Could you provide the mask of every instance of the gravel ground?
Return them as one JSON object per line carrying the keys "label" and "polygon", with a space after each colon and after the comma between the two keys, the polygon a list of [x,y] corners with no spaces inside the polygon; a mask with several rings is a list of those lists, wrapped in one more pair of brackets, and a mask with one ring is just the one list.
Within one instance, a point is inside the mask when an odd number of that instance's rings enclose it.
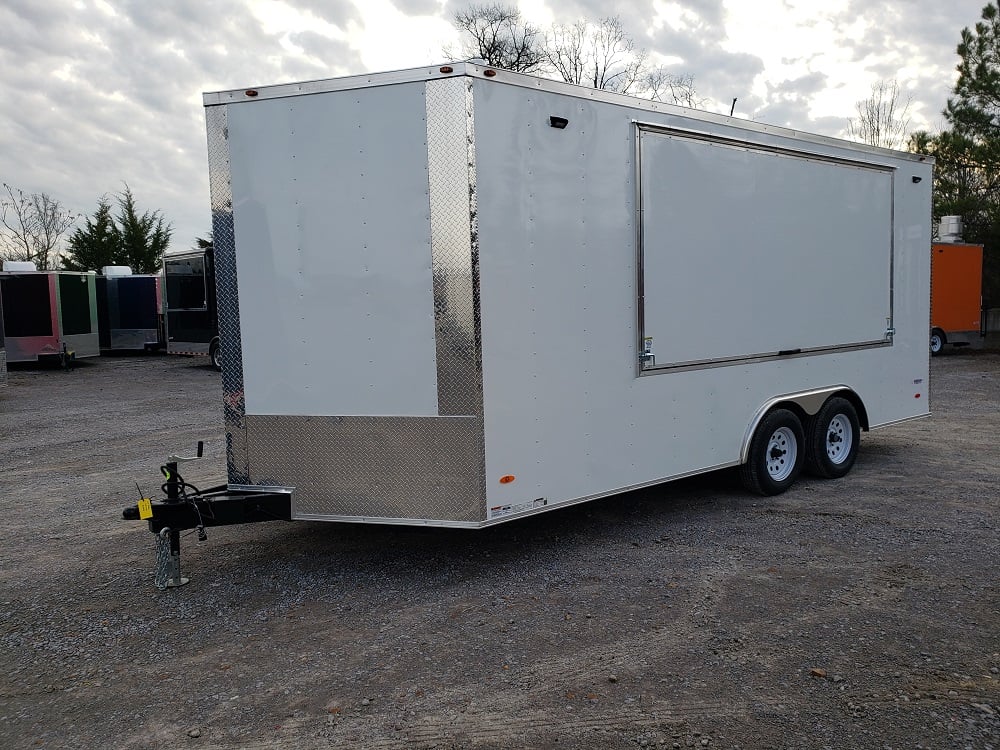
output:
{"label": "gravel ground", "polygon": [[1000,353],[955,353],[932,361],[932,418],[865,434],[856,469],[841,481],[804,480],[775,499],[750,497],[740,489],[734,472],[723,472],[599,501],[477,532],[331,524],[275,523],[209,530],[209,542],[183,539],[183,569],[193,582],[182,589],[160,592],[153,587],[153,538],[143,524],[119,520],[122,508],[159,484],[158,466],[169,452],[192,452],[197,439],[207,439],[206,459],[184,473],[196,485],[225,479],[219,375],[195,359],[125,356],[82,362],[74,372],[15,368],[0,395],[0,535],[0,745],[4,748],[635,748],[1000,748],[1000,461]]}

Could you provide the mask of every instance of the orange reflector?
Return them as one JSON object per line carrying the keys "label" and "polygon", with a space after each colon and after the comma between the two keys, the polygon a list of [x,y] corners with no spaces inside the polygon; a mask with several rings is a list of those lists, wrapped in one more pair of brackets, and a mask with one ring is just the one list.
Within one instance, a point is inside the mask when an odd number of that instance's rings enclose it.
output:
{"label": "orange reflector", "polygon": [[484,75],[488,77],[493,77],[496,75],[496,71],[491,69],[488,69],[484,71]]}
{"label": "orange reflector", "polygon": [[258,91],[253,89],[249,89],[245,91],[245,95],[249,97],[254,97],[258,96]]}
{"label": "orange reflector", "polygon": [[439,72],[445,74],[449,74],[453,72],[453,68],[450,66],[443,66],[439,68]]}
{"label": "orange reflector", "polygon": [[515,481],[515,475],[505,475],[500,478],[499,482],[502,484],[507,484],[511,483]]}

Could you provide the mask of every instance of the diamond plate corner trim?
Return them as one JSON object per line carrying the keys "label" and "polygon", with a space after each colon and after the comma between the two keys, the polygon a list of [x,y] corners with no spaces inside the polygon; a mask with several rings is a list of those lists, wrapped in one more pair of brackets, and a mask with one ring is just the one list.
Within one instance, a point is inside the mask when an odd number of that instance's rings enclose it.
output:
{"label": "diamond plate corner trim", "polygon": [[427,82],[425,89],[431,241],[436,337],[438,412],[441,416],[462,415],[482,416],[482,368],[478,289],[478,225],[476,205],[474,131],[471,80],[461,77]]}
{"label": "diamond plate corner trim", "polygon": [[250,484],[246,424],[235,239],[233,214],[227,110],[226,106],[206,107],[206,120],[210,182],[218,325],[222,357],[223,405],[227,442],[227,463],[228,481],[233,484]]}
{"label": "diamond plate corner trim", "polygon": [[468,469],[475,472],[476,495],[480,503],[478,521],[486,518],[484,421],[477,196],[473,82],[468,76],[428,81],[425,85],[425,93],[432,266],[434,294],[438,400],[438,412],[441,417],[467,415],[476,419],[441,425],[442,429],[456,429],[476,450]]}
{"label": "diamond plate corner trim", "polygon": [[0,387],[7,386],[8,382],[6,359],[6,354],[5,349],[0,349]]}

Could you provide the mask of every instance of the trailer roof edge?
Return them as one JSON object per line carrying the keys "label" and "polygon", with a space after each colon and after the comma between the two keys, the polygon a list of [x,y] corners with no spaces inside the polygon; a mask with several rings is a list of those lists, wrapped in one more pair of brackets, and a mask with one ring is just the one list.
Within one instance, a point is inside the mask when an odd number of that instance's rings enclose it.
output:
{"label": "trailer roof edge", "polygon": [[385,72],[203,93],[203,105],[208,107],[272,99],[464,76],[536,90],[560,94],[653,112],[690,118],[737,127],[752,132],[795,138],[803,141],[928,164],[936,162],[933,156],[879,147],[787,127],[753,121],[607,91],[468,62],[450,62],[436,65]]}

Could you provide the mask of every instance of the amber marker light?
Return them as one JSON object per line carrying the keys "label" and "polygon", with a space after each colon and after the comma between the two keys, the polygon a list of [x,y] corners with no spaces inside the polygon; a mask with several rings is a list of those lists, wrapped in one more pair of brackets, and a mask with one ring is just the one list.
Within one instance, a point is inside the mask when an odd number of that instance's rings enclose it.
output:
{"label": "amber marker light", "polygon": [[258,96],[258,91],[253,89],[249,89],[245,91],[245,95],[248,97],[254,97]]}
{"label": "amber marker light", "polygon": [[439,72],[443,74],[449,74],[453,72],[453,68],[450,66],[443,66],[439,68]]}
{"label": "amber marker light", "polygon": [[511,483],[515,481],[515,475],[505,475],[500,478],[499,482],[502,484],[507,484]]}

